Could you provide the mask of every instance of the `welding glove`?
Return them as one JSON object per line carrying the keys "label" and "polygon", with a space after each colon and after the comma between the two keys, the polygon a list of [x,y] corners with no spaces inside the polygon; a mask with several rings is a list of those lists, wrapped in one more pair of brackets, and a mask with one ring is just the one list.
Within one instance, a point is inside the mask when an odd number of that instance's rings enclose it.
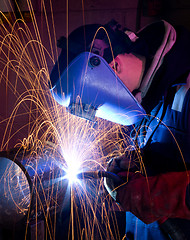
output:
{"label": "welding glove", "polygon": [[[155,176],[150,177],[146,177],[139,173],[124,172],[118,173],[119,177],[126,178],[126,183],[122,184],[119,186],[113,186],[114,198],[121,206],[123,210],[132,212],[133,214],[145,223],[151,223],[158,220],[162,220],[164,218],[181,218],[190,220],[190,215],[189,202],[186,201],[189,200],[189,177],[190,171],[188,172],[172,172]],[[112,186],[107,183],[110,191]]]}
{"label": "welding glove", "polygon": [[[113,158],[108,162],[107,169],[108,172],[111,172],[116,174],[123,171],[129,171],[135,172],[138,168],[137,164],[139,163],[138,155],[137,151],[133,150],[135,151],[129,151],[117,157]],[[108,178],[104,178],[104,184],[107,190],[114,200],[116,200],[116,188],[119,186],[118,181],[116,184],[113,180],[113,179]]]}
{"label": "welding glove", "polygon": [[[113,158],[108,162],[107,169],[108,172],[111,172],[116,174],[122,171],[125,171],[130,169],[134,167],[135,165],[133,161],[130,161],[132,160],[125,155],[127,154],[123,154],[123,155]],[[114,200],[116,200],[116,196],[117,190],[116,192],[117,187],[121,184],[115,183],[113,179],[109,178],[104,178],[104,185],[108,192]]]}
{"label": "welding glove", "polygon": [[107,171],[112,172],[117,174],[119,172],[128,170],[132,171],[133,167],[134,169],[136,165],[134,160],[130,157],[132,157],[132,152],[129,158],[126,154],[124,154],[115,158],[112,158],[108,163],[107,167]]}

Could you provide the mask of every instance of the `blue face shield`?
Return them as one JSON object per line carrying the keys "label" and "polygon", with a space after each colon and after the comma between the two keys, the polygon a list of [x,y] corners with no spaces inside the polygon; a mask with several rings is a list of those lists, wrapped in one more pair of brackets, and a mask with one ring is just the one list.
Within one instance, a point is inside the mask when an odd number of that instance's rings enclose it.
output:
{"label": "blue face shield", "polygon": [[55,100],[60,104],[66,107],[69,112],[80,117],[93,121],[94,121],[95,117],[99,117],[110,121],[124,125],[131,125],[141,120],[145,116],[145,112],[141,105],[137,101],[121,80],[117,77],[115,73],[104,59],[97,55],[89,52],[84,52],[75,58],[70,64],[60,77],[53,88],[50,90]]}

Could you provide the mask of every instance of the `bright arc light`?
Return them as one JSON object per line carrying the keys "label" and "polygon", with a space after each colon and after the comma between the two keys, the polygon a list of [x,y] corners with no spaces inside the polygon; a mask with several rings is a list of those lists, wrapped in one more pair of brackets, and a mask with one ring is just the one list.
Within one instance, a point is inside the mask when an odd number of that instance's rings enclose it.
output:
{"label": "bright arc light", "polygon": [[65,169],[66,173],[65,178],[68,179],[69,183],[72,184],[78,182],[77,174],[80,172],[80,162],[78,158],[77,160],[77,157],[72,156],[68,156],[65,158],[67,163],[67,168]]}
{"label": "bright arc light", "polygon": [[78,169],[68,168],[66,171],[66,177],[69,181],[70,184],[72,184],[78,181],[77,175],[78,173]]}

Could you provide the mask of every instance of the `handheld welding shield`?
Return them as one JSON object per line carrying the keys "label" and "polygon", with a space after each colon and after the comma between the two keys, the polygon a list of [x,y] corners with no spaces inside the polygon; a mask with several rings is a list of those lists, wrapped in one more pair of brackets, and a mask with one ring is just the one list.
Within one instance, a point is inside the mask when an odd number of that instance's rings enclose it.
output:
{"label": "handheld welding shield", "polygon": [[66,107],[69,112],[80,117],[93,121],[95,120],[95,116],[117,123],[124,125],[131,125],[139,121],[145,116],[145,112],[142,107],[123,83],[116,75],[107,62],[101,56],[88,52],[83,52],[74,59],[64,71],[57,82],[50,90],[55,100],[60,104]]}

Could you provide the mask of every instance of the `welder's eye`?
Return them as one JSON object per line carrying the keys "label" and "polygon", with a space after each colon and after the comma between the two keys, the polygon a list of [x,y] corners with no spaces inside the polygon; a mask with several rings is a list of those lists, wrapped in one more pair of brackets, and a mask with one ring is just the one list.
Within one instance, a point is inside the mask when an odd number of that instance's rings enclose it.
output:
{"label": "welder's eye", "polygon": [[97,55],[102,56],[103,56],[101,52],[101,49],[94,46],[93,45],[92,52],[93,53]]}
{"label": "welder's eye", "polygon": [[93,53],[97,55],[99,55],[99,51],[94,51]]}

